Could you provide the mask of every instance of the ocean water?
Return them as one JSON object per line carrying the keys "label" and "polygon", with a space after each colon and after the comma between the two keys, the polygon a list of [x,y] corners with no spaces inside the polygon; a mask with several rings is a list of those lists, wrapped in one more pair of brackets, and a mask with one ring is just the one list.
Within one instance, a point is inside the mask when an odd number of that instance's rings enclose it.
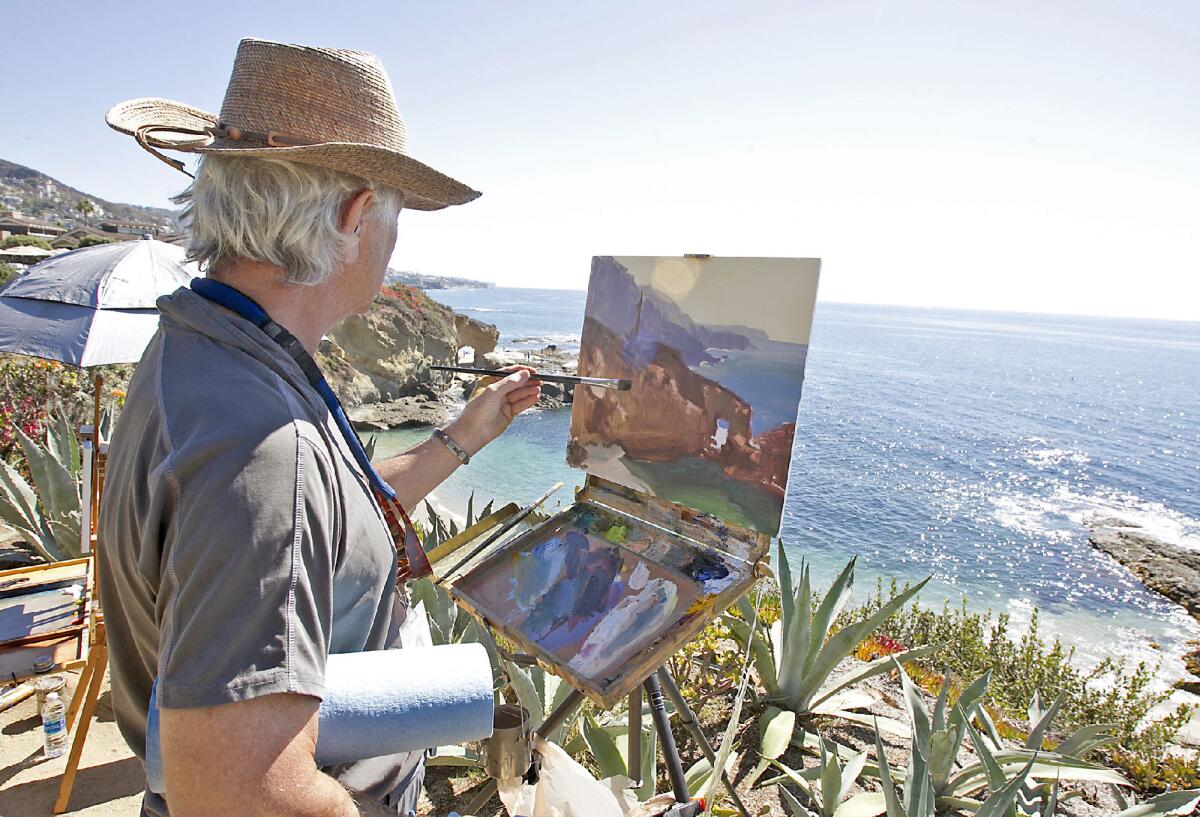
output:
{"label": "ocean water", "polygon": [[[1044,630],[1060,634],[1086,660],[1123,655],[1163,662],[1164,677],[1176,676],[1185,640],[1200,637],[1200,628],[1179,608],[1147,590],[1114,561],[1088,547],[1085,523],[1092,516],[1120,516],[1187,547],[1200,544],[1200,324],[819,303],[814,321],[781,538],[792,559],[809,558],[818,584],[826,584],[851,555],[858,554],[857,593],[869,592],[877,578],[911,580],[934,574],[921,599],[929,604],[966,597],[973,608],[1007,611],[1019,622],[1040,607]],[[567,484],[557,497],[564,506],[583,476],[564,464],[570,409],[526,414],[468,466],[459,470],[437,493],[442,504],[461,513],[467,498],[530,501],[558,479]],[[585,297],[584,291],[499,289],[430,291],[441,302],[500,327],[502,347],[535,348],[550,343],[577,348]],[[400,450],[424,438],[425,432],[395,431],[380,438],[379,454]]]}

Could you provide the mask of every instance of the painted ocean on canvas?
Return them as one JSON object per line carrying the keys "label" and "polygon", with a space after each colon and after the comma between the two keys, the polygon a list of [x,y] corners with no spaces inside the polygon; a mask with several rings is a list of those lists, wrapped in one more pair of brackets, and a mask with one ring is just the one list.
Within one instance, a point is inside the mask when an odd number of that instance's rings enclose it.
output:
{"label": "painted ocean on canvas", "polygon": [[630,379],[633,387],[625,392],[581,387],[575,393],[567,461],[601,477],[771,535],[779,532],[817,288],[819,263],[817,259],[603,256],[593,259],[581,339],[580,376]]}

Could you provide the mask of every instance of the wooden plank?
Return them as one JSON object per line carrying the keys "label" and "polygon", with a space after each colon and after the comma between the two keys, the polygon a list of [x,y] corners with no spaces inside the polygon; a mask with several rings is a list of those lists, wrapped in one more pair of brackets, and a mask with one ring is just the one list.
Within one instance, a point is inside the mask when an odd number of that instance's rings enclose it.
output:
{"label": "wooden plank", "polygon": [[519,510],[519,506],[515,503],[510,503],[481,519],[455,536],[446,540],[426,554],[430,563],[435,564],[449,556],[487,531],[497,526]]}
{"label": "wooden plank", "polygon": [[49,584],[59,584],[81,580],[86,576],[87,565],[90,559],[85,558],[75,560],[22,567],[0,572],[0,598],[26,593]]}
{"label": "wooden plank", "polygon": [[64,587],[45,589],[33,588],[31,592],[0,599],[0,646],[25,641],[31,636],[49,636],[70,626],[85,623],[83,587],[81,581]]}
{"label": "wooden plank", "polygon": [[82,632],[61,636],[48,636],[39,641],[21,646],[0,648],[0,680],[23,679],[37,675],[33,667],[35,660],[48,654],[55,666],[63,670],[70,669],[76,661],[82,646],[86,639]]}
{"label": "wooden plank", "polygon": [[107,664],[107,647],[100,643],[93,649],[96,656],[96,665],[87,688],[81,719],[72,740],[66,768],[62,778],[58,795],[54,805],[54,814],[61,814],[66,811],[78,769],[82,752],[96,707]]}

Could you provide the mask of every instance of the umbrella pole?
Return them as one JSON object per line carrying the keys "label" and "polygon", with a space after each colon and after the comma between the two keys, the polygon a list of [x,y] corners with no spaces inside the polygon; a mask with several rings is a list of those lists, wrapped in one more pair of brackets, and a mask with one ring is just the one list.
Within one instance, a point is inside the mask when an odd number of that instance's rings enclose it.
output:
{"label": "umbrella pole", "polygon": [[[101,392],[104,382],[103,375],[98,372],[94,376],[94,389],[92,449],[90,466],[91,472],[91,480],[89,502],[91,513],[91,527],[94,531],[98,510],[98,497],[99,481],[97,473],[101,440],[100,429],[101,405]],[[89,529],[88,536],[93,532]]]}

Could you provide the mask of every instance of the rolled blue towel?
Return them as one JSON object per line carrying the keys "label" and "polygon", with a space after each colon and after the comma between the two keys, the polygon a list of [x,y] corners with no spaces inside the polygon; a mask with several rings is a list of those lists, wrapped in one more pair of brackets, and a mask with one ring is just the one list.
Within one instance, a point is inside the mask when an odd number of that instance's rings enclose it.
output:
{"label": "rolled blue towel", "polygon": [[[329,655],[326,666],[325,695],[318,712],[317,765],[326,766],[486,738],[492,733],[494,703],[491,666],[486,650],[480,644],[458,644],[433,647]],[[148,712],[146,751],[147,778],[149,790],[160,794],[164,791],[155,684]]]}

